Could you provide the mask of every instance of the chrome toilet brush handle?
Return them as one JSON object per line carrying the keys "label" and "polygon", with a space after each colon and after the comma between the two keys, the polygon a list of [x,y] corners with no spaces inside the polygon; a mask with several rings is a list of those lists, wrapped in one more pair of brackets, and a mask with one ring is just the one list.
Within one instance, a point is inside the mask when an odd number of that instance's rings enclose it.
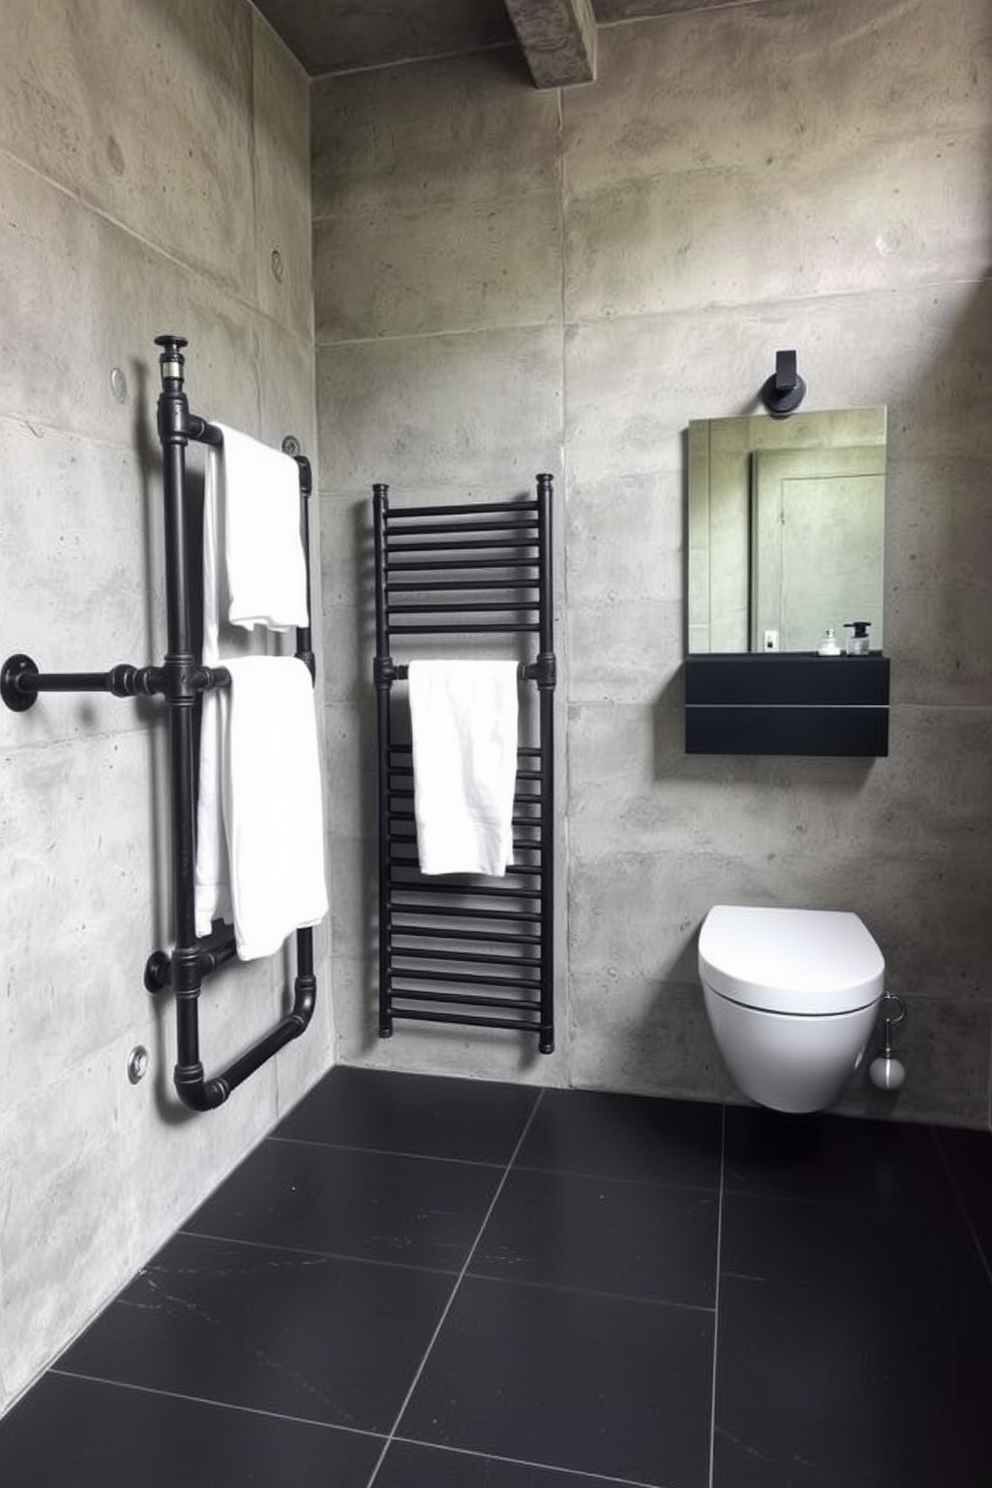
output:
{"label": "chrome toilet brush handle", "polygon": [[869,1078],[877,1088],[888,1091],[896,1091],[904,1084],[906,1076],[905,1066],[896,1056],[892,1041],[892,1029],[903,1021],[906,1015],[906,1009],[902,999],[892,993],[884,993],[883,998],[883,1040],[880,1052],[872,1061],[869,1067]]}

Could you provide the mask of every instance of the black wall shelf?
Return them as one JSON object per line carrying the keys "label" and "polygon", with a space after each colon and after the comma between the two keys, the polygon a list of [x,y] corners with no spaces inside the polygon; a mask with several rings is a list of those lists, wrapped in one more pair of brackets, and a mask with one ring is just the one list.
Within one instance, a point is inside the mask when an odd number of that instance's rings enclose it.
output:
{"label": "black wall shelf", "polygon": [[689,656],[684,663],[685,705],[685,748],[687,753],[748,754],[884,757],[888,755],[889,659],[876,652],[864,657],[821,657],[809,654],[781,653],[777,654],[711,654]]}

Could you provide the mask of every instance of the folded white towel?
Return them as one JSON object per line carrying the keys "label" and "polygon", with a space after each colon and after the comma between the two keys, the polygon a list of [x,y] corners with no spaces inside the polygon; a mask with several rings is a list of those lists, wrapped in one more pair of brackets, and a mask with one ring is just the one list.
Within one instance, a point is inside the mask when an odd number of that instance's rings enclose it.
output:
{"label": "folded white towel", "polygon": [[518,715],[517,666],[513,661],[454,661],[411,661],[408,672],[412,730],[415,812],[420,869],[424,874],[473,873],[502,876],[512,858],[512,808],[516,774]]}
{"label": "folded white towel", "polygon": [[303,662],[293,657],[246,656],[224,662],[231,674],[231,686],[217,693],[217,773],[211,785],[222,801],[223,831],[199,836],[197,858],[197,934],[207,934],[213,918],[233,919],[238,955],[244,961],[274,954],[296,928],[316,925],[328,911],[323,852],[324,834],[316,722],[310,673]]}
{"label": "folded white towel", "polygon": [[219,608],[220,617],[249,630],[260,624],[276,630],[308,625],[305,560],[300,529],[299,471],[294,459],[226,426],[218,425],[223,435],[223,447],[207,446],[205,473],[205,509],[216,506],[219,546],[225,558],[226,605]]}

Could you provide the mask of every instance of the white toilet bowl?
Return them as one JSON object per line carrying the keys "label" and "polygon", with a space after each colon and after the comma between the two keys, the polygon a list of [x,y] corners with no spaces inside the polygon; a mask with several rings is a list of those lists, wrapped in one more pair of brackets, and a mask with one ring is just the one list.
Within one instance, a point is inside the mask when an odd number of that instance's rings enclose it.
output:
{"label": "white toilet bowl", "polygon": [[858,915],[846,912],[720,905],[710,909],[699,934],[698,961],[706,1008],[717,1044],[733,1078],[743,1092],[759,1104],[786,1112],[810,1112],[831,1105],[860,1061],[873,1027],[884,988],[884,957]]}

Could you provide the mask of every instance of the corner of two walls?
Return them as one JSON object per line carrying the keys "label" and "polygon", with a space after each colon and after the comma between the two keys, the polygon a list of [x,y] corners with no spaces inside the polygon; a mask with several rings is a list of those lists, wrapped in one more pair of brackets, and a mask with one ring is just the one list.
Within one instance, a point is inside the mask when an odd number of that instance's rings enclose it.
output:
{"label": "corner of two walls", "polygon": [[[4,306],[0,388],[0,459],[5,473],[0,550],[4,653],[26,651],[47,671],[103,670],[120,661],[160,662],[165,646],[161,475],[154,416],[159,383],[154,335],[170,330],[187,336],[187,386],[192,409],[277,444],[291,431],[315,454],[307,80],[265,23],[241,0],[211,3],[101,0],[92,6],[15,7],[0,55],[0,237]],[[216,1112],[196,1117],[179,1106],[171,1088],[175,1035],[172,997],[151,998],[142,985],[150,950],[172,944],[165,717],[158,703],[79,694],[45,696],[26,714],[0,710],[4,875],[0,1052],[0,1412],[15,1398],[333,1060],[327,927],[317,935],[318,1010],[310,1030]],[[201,997],[202,1048],[208,1073],[242,1050],[281,1016],[288,967],[278,960],[223,970]],[[137,1043],[150,1049],[151,1073],[134,1088],[127,1079],[128,1052]],[[191,489],[202,471],[202,454],[189,449]]]}
{"label": "corner of two walls", "polygon": [[[894,1101],[854,1077],[843,1110],[988,1125],[992,1011],[987,932],[992,816],[992,663],[986,635],[992,536],[986,497],[992,457],[988,390],[990,191],[989,21],[983,0],[963,0],[950,27],[939,0],[762,3],[600,27],[598,82],[559,94],[535,92],[511,48],[321,80],[312,87],[314,269],[321,462],[336,1013],[344,1061],[712,1099],[735,1098],[711,1040],[695,978],[694,934],[712,902],[767,902],[859,910],[886,953],[890,984],[911,1009],[899,1041],[909,1081]],[[568,753],[559,788],[567,832],[557,1054],[544,1061],[500,1037],[409,1029],[379,1044],[374,1015],[375,825],[369,485],[383,479],[399,501],[525,491],[539,468],[558,473],[560,722]],[[886,646],[893,659],[892,755],[884,761],[685,757],[682,746],[680,662],[684,651],[683,436],[689,419],[750,412],[779,347],[796,346],[811,408],[889,405]]]}

